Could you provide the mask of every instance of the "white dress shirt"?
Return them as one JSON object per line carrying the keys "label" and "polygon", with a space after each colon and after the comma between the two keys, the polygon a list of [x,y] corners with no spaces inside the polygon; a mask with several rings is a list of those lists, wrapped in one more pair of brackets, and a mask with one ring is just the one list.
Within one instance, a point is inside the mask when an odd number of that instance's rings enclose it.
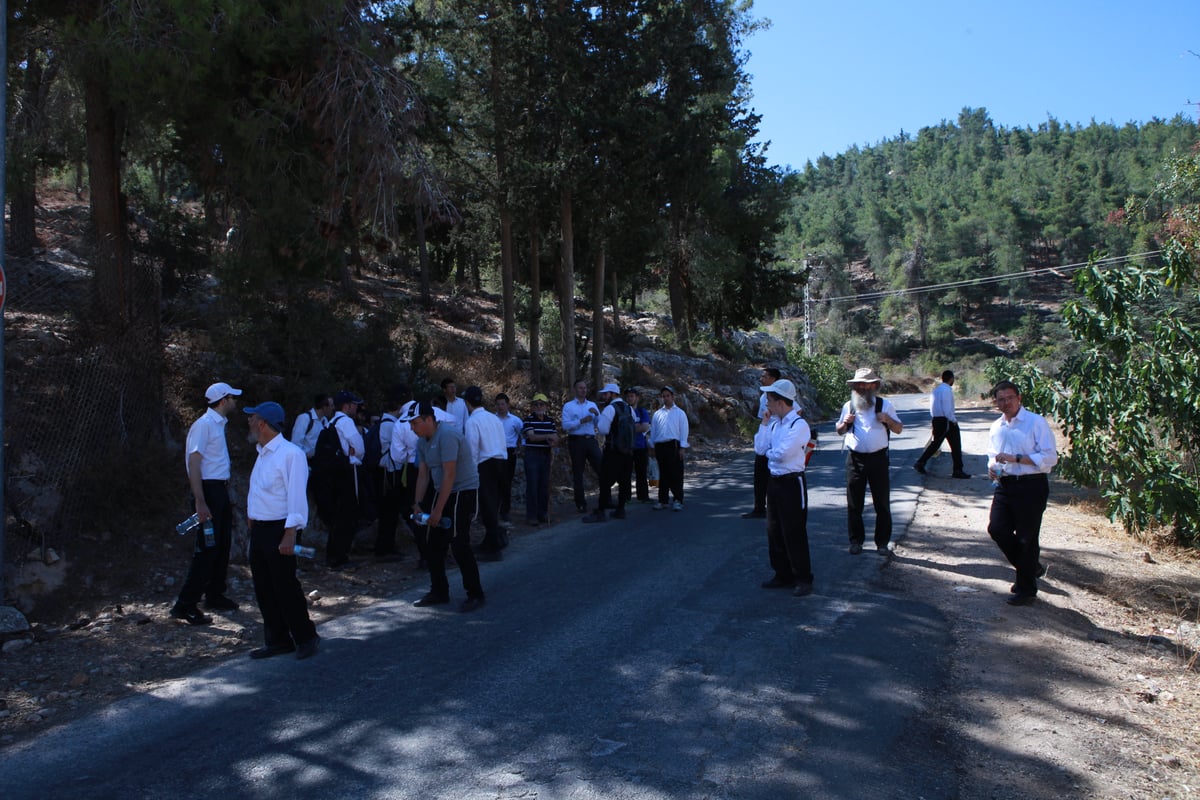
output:
{"label": "white dress shirt", "polygon": [[[852,402],[848,402],[843,406],[837,425],[842,426],[850,413],[855,415],[853,426],[845,432],[844,443],[846,448],[861,453],[873,453],[889,447],[889,431],[877,417],[874,402],[868,409],[862,410],[854,408]],[[897,412],[889,400],[883,398],[881,412],[894,419],[898,419]]]}
{"label": "white dress shirt", "polygon": [[941,382],[932,392],[930,403],[930,412],[931,418],[944,417],[951,422],[956,422],[953,391],[952,386]]}
{"label": "white dress shirt", "polygon": [[452,401],[447,401],[447,406],[445,411],[454,418],[446,421],[460,432],[465,432],[465,423],[469,415],[469,410],[465,400],[461,397],[457,397]]}
{"label": "white dress shirt", "polygon": [[230,460],[225,435],[226,417],[209,407],[203,415],[196,420],[189,429],[186,441],[185,466],[190,478],[190,468],[189,459],[192,453],[198,452],[201,456],[201,480],[228,480],[230,476]]}
{"label": "white dress shirt", "polygon": [[307,458],[311,459],[315,452],[316,441],[320,433],[327,426],[327,420],[319,415],[314,407],[304,414],[297,417],[294,423],[290,440],[304,451]]}
{"label": "white dress shirt", "polygon": [[[1045,418],[1022,407],[1010,423],[1002,414],[990,427],[988,455],[988,470],[1008,477],[1044,473],[1049,473],[1058,461],[1055,438]],[[1025,457],[1023,463],[1005,463],[999,466],[995,459],[999,453]]]}
{"label": "white dress shirt", "polygon": [[512,449],[519,446],[524,426],[524,422],[514,414],[507,412],[504,416],[496,415],[500,421],[504,428],[507,448]]}
{"label": "white dress shirt", "polygon": [[656,411],[652,417],[649,435],[649,441],[651,445],[674,440],[678,440],[680,449],[685,449],[690,446],[687,440],[689,432],[689,425],[687,415],[678,405],[668,408],[664,406]]}
{"label": "white dress shirt", "polygon": [[351,465],[361,465],[365,449],[362,435],[355,421],[342,412],[336,412],[331,422],[337,430],[343,452],[349,456]]}
{"label": "white dress shirt", "polygon": [[308,510],[307,491],[308,465],[303,451],[279,434],[264,445],[257,445],[258,457],[251,473],[247,501],[247,512],[250,519],[256,521],[269,521],[284,520],[285,528],[302,529],[307,524]]}
{"label": "white dress shirt", "polygon": [[[599,410],[593,401],[573,399],[564,405],[562,415],[562,426],[568,435],[575,435],[594,436],[597,431],[596,421],[599,416]],[[582,418],[590,416],[590,422],[581,422]]]}
{"label": "white dress shirt", "polygon": [[399,421],[392,428],[389,450],[393,464],[398,468],[405,463],[416,464],[417,458],[418,438],[408,421]]}
{"label": "white dress shirt", "polygon": [[507,460],[507,451],[504,428],[498,417],[481,407],[473,410],[467,418],[465,426],[465,437],[475,455],[477,464],[492,458]]}
{"label": "white dress shirt", "polygon": [[755,454],[767,457],[771,476],[780,476],[804,471],[807,453],[807,446],[811,438],[811,431],[807,422],[801,417],[797,408],[793,407],[782,419],[773,418],[768,425],[761,425],[754,438]]}

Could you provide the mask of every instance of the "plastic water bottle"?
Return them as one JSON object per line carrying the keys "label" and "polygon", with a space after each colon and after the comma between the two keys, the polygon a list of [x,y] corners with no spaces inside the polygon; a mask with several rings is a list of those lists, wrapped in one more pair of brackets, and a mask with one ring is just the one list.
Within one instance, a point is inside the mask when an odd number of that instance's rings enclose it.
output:
{"label": "plastic water bottle", "polygon": [[200,521],[198,513],[194,513],[186,519],[176,525],[176,530],[179,535],[184,536],[194,532]]}
{"label": "plastic water bottle", "polygon": [[[411,519],[419,525],[428,525],[430,517],[430,514],[426,513],[420,513],[411,515]],[[446,529],[450,529],[453,524],[453,520],[446,516],[442,516],[439,527]]]}
{"label": "plastic water bottle", "polygon": [[203,528],[205,544],[208,547],[214,547],[216,544],[214,527],[211,519],[203,522]]}
{"label": "plastic water bottle", "polygon": [[1000,488],[1003,475],[1003,470],[1004,464],[997,462],[994,471],[996,477],[992,481],[993,488]]}
{"label": "plastic water bottle", "polygon": [[296,544],[293,548],[294,555],[298,557],[309,558],[315,558],[316,552],[315,548]]}

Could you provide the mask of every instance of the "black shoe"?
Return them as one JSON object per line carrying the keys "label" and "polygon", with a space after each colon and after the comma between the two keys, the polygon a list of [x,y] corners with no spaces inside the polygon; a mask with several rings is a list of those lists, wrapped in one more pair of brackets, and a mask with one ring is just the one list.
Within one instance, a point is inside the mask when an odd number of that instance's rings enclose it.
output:
{"label": "black shoe", "polygon": [[531,518],[526,520],[526,524],[531,527],[536,527],[541,523],[536,519]]}
{"label": "black shoe", "polygon": [[812,594],[813,590],[813,584],[810,582],[797,582],[792,593],[794,597],[803,597]]}
{"label": "black shoe", "polygon": [[880,545],[876,547],[876,552],[880,555],[885,556],[889,556],[892,554],[892,550],[890,549],[889,545]]}
{"label": "black shoe", "polygon": [[417,607],[425,607],[437,605],[444,605],[449,603],[449,598],[446,596],[436,595],[432,593],[428,593],[412,604]]}
{"label": "black shoe", "polygon": [[485,605],[486,601],[484,597],[481,596],[477,597],[468,597],[460,606],[459,611],[462,613],[469,613],[479,609]]}
{"label": "black shoe", "polygon": [[597,523],[606,521],[605,511],[599,508],[598,510],[583,517],[581,522],[588,523]]}
{"label": "black shoe", "polygon": [[961,479],[968,479],[972,476],[964,472],[965,471],[957,470],[952,473],[952,478]]}
{"label": "black shoe", "polygon": [[212,624],[212,617],[203,614],[194,606],[187,607],[176,605],[169,612],[172,618],[183,620],[194,626]]}
{"label": "black shoe", "polygon": [[613,513],[613,519],[621,520],[626,519],[626,513],[624,508],[617,508]]}
{"label": "black shoe", "polygon": [[858,542],[851,542],[849,549],[849,553],[852,555],[857,555],[861,553],[863,548],[862,543]]}
{"label": "black shoe", "polygon": [[767,589],[786,588],[790,588],[795,585],[795,581],[782,579],[778,576],[775,576],[769,580],[765,581],[760,584],[761,588]]}
{"label": "black shoe", "polygon": [[584,513],[588,510],[586,504],[581,503],[577,503],[576,506],[578,513]]}
{"label": "black shoe", "polygon": [[766,517],[766,513],[765,510],[754,509],[754,510],[741,514],[741,518],[746,519],[762,519]]}
{"label": "black shoe", "polygon": [[503,555],[499,550],[493,549],[485,550],[476,553],[476,560],[483,562],[495,562],[503,559]]}
{"label": "black shoe", "polygon": [[319,635],[315,635],[299,646],[296,651],[296,660],[303,660],[311,657],[317,654],[319,647],[320,639]]}
{"label": "black shoe", "polygon": [[219,595],[214,597],[209,597],[205,602],[205,606],[208,610],[221,611],[237,611],[240,607],[238,603],[223,595]]}
{"label": "black shoe", "polygon": [[290,653],[295,652],[296,648],[290,644],[286,645],[274,645],[252,650],[249,655],[251,659],[259,660]]}
{"label": "black shoe", "polygon": [[329,571],[342,571],[351,564],[349,558],[344,558],[337,560],[327,562],[326,566]]}
{"label": "black shoe", "polygon": [[549,524],[549,520],[548,517],[541,517],[543,518],[539,518],[538,523],[540,525],[545,525]]}
{"label": "black shoe", "polygon": [[926,474],[926,470],[924,464],[918,462],[913,465],[914,470],[923,475]]}
{"label": "black shoe", "polygon": [[1028,606],[1034,604],[1036,601],[1036,595],[1025,593],[1015,593],[1006,600],[1009,605],[1016,606]]}

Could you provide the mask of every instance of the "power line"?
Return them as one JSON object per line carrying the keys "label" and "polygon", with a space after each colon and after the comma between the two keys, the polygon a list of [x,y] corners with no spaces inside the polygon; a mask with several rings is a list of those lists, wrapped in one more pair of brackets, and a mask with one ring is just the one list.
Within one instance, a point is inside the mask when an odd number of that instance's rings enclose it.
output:
{"label": "power line", "polygon": [[1161,249],[1140,253],[1099,259],[1093,262],[1082,262],[1073,264],[1019,272],[910,288],[824,298],[815,298],[810,302],[866,301],[892,297],[900,297],[963,287],[990,284],[1016,279],[1030,278],[1048,273],[1058,275],[1073,272],[1093,264],[1097,266],[1112,267],[1123,263],[1161,254]]}

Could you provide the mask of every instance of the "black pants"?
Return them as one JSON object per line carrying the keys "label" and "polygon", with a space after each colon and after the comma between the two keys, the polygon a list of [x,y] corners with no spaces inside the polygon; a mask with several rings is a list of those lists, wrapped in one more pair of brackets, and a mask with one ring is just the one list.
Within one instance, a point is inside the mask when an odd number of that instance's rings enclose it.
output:
{"label": "black pants", "polygon": [[877,547],[885,546],[890,543],[892,532],[892,519],[890,509],[890,481],[888,448],[871,453],[859,453],[848,449],[846,460],[846,490],[849,542],[861,544],[865,541],[865,528],[863,518],[866,489],[870,488],[875,515],[875,525],[874,540]]}
{"label": "black pants", "polygon": [[479,487],[478,494],[479,515],[485,529],[485,535],[480,545],[481,552],[495,552],[503,547],[504,535],[499,523],[499,511],[506,461],[497,457],[484,460],[478,464]]}
{"label": "black pants", "polygon": [[[472,489],[450,493],[443,513],[454,521],[450,530],[440,527],[425,527],[425,555],[431,580],[430,594],[444,598],[449,598],[449,584],[445,566],[445,555],[448,547],[458,565],[464,589],[468,597],[484,597],[478,565],[471,547],[470,536],[471,524],[478,511],[477,490]],[[430,506],[424,506],[428,512]]]}
{"label": "black pants", "polygon": [[789,582],[812,583],[813,579],[807,529],[808,503],[806,477],[804,471],[781,476],[769,476],[766,492],[767,531],[769,559],[777,579]]}
{"label": "black pants", "polygon": [[917,461],[918,465],[923,466],[936,454],[944,441],[949,442],[952,456],[954,472],[964,472],[960,430],[957,423],[952,423],[945,417],[934,417],[931,421],[931,440]]}
{"label": "black pants", "polygon": [[586,498],[584,490],[584,470],[585,464],[590,464],[594,473],[599,481],[601,473],[602,453],[596,438],[592,436],[571,435],[568,440],[568,448],[571,461],[575,505],[581,510],[586,509]]}
{"label": "black pants", "polygon": [[635,486],[636,496],[639,501],[649,501],[650,497],[649,491],[648,476],[649,448],[634,448],[632,459],[632,463],[635,476]]}
{"label": "black pants", "polygon": [[296,557],[282,555],[277,551],[285,530],[284,520],[270,521],[252,521],[250,535],[250,563],[256,599],[263,619],[265,643],[268,647],[300,646],[316,636],[315,626],[308,615],[307,604],[300,583],[296,576]]}
{"label": "black pants", "polygon": [[1037,595],[1037,576],[1040,569],[1040,526],[1048,498],[1048,478],[1043,474],[1002,479],[994,494],[989,518],[988,533],[1016,571],[1017,594]]}
{"label": "black pants", "polygon": [[377,493],[378,525],[374,552],[376,556],[385,556],[397,554],[396,535],[402,511],[411,507],[412,503],[411,499],[412,489],[408,491],[409,500],[405,505],[405,495],[402,483],[405,477],[403,470],[388,471],[382,468],[375,468]]}
{"label": "black pants", "polygon": [[[599,509],[624,509],[631,498],[631,476],[633,464],[633,454],[621,454],[614,448],[604,448],[603,455],[598,506]],[[612,498],[612,487],[615,483],[618,487],[618,498],[615,507]]]}
{"label": "black pants", "polygon": [[333,482],[335,500],[333,525],[329,533],[326,557],[329,565],[339,565],[348,561],[351,547],[358,527],[360,480],[358,467],[351,467],[332,471],[330,478]]}
{"label": "black pants", "polygon": [[192,560],[177,602],[179,606],[186,607],[195,606],[202,597],[212,598],[223,596],[226,592],[228,567],[232,542],[232,510],[228,493],[227,482],[222,480],[203,480],[202,485],[204,499],[212,515],[216,543],[212,547],[206,544],[202,526],[197,528]]}
{"label": "black pants", "polygon": [[682,504],[684,499],[683,494],[684,466],[678,441],[672,440],[665,442],[661,442],[654,445],[660,472],[660,478],[658,498],[660,504],[666,505],[669,501],[671,495]]}
{"label": "black pants", "polygon": [[768,487],[768,482],[770,478],[769,462],[766,456],[756,454],[754,464],[753,478],[754,482],[754,497],[753,512],[765,512]]}
{"label": "black pants", "polygon": [[517,448],[508,448],[501,488],[499,511],[499,515],[502,521],[508,522],[511,511],[511,497],[517,463]]}

